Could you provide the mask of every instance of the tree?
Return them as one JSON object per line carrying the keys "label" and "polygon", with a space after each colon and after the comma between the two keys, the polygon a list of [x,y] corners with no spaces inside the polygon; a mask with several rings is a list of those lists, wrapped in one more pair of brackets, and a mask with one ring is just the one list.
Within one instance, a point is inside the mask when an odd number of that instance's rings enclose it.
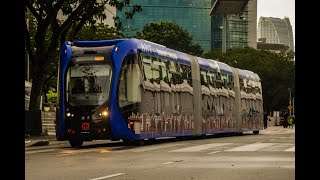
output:
{"label": "tree", "polygon": [[[29,110],[38,110],[40,103],[39,104],[42,89],[53,65],[57,65],[57,61],[59,53],[59,48],[66,39],[73,40],[84,25],[88,24],[95,25],[98,20],[103,20],[107,17],[104,12],[107,4],[116,7],[119,11],[125,6],[129,6],[130,0],[124,0],[120,1],[116,0],[54,0],[50,1],[34,0],[25,0],[26,13],[28,17],[26,21],[29,19],[34,19],[35,26],[35,30],[29,32],[27,22],[25,25],[25,32],[26,50],[29,56],[30,61],[32,65],[31,72],[32,86]],[[138,5],[134,5],[130,11],[126,13],[126,18],[132,18],[136,11],[141,11],[141,7]],[[61,21],[58,17],[58,12],[62,12],[66,19]],[[120,23],[117,17],[115,17],[116,25],[117,28],[121,28]]]}
{"label": "tree", "polygon": [[279,54],[273,53],[269,51],[263,50],[258,50],[251,48],[239,48],[237,49],[231,49],[227,50],[227,53],[221,53],[221,51],[212,51],[204,54],[203,57],[223,62],[233,67],[249,70],[254,72],[258,74],[261,80],[262,86],[262,92],[264,105],[264,109],[268,110],[286,110],[289,102],[289,92],[288,88],[291,88],[294,97],[295,83],[295,67],[294,62],[290,61],[290,57],[287,57],[283,54]]}
{"label": "tree", "polygon": [[148,23],[144,26],[142,31],[141,32],[137,32],[135,36],[136,38],[143,39],[160,44],[172,49],[190,54],[197,55],[201,55],[204,51],[200,45],[198,44],[193,44],[192,41],[193,39],[191,35],[189,35],[188,31],[184,29],[177,24],[174,23],[170,21],[166,22],[162,22],[158,23],[154,22]]}
{"label": "tree", "polygon": [[107,27],[109,26],[102,23],[97,24],[99,25],[85,25],[78,33],[75,37],[76,40],[89,40],[87,39],[94,40],[101,40],[114,39],[118,39],[123,37],[123,34],[119,33],[116,28],[112,27]]}

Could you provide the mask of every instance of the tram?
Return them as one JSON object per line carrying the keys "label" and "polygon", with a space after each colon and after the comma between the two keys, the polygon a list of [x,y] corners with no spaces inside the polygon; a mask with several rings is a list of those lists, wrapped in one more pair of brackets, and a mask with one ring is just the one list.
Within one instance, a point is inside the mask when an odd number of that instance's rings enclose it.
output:
{"label": "tram", "polygon": [[69,140],[71,147],[81,147],[84,141],[89,141],[101,139],[112,140],[121,140],[127,143],[134,142],[141,144],[146,140],[153,140],[164,137],[204,136],[210,134],[228,133],[241,134],[246,131],[251,131],[256,135],[263,127],[263,105],[261,81],[256,73],[242,69],[234,68],[224,63],[215,60],[207,59],[180,52],[155,43],[140,39],[131,38],[110,40],[65,42],[61,49],[58,78],[58,99],[56,123],[56,136],[58,141]]}

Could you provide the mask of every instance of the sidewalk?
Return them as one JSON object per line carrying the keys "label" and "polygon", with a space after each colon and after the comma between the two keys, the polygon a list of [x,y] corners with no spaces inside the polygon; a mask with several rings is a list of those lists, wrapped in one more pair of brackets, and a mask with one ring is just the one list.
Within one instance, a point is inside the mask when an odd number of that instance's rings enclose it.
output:
{"label": "sidewalk", "polygon": [[32,146],[43,146],[57,144],[61,143],[63,141],[57,141],[55,135],[25,135],[25,147]]}

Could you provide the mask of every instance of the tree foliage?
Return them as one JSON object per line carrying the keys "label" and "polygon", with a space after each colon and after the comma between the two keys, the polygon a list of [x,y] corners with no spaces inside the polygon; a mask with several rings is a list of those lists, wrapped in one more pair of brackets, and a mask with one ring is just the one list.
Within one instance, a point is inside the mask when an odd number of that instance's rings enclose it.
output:
{"label": "tree foliage", "polygon": [[193,37],[189,34],[187,30],[184,29],[180,26],[170,21],[167,22],[162,22],[158,23],[154,22],[148,23],[144,26],[142,31],[141,32],[137,32],[135,36],[136,38],[143,39],[160,44],[172,49],[190,54],[197,55],[201,55],[204,51],[200,45],[198,44],[193,44],[192,41]]}
{"label": "tree foliage", "polygon": [[76,40],[100,40],[117,39],[122,38],[123,36],[117,29],[113,27],[109,27],[109,26],[102,23],[97,24],[99,25],[85,25],[78,33],[75,37]]}
{"label": "tree foliage", "polygon": [[225,54],[220,51],[212,51],[204,54],[203,57],[219,61],[224,62],[233,67],[249,70],[254,72],[258,74],[261,80],[262,86],[262,92],[264,104],[264,109],[269,111],[274,110],[286,110],[289,103],[289,95],[290,93],[288,88],[292,88],[292,97],[294,96],[295,88],[295,67],[294,62],[289,60],[292,57],[287,57],[283,54],[279,54],[273,53],[269,51],[263,50],[256,50],[252,48],[241,48],[237,49],[232,49],[228,50]]}
{"label": "tree foliage", "polygon": [[[38,110],[40,105],[40,96],[43,88],[46,83],[46,80],[49,76],[53,66],[57,66],[57,61],[59,54],[59,49],[60,45],[67,40],[73,41],[78,33],[84,25],[95,25],[97,21],[101,21],[106,18],[105,9],[107,4],[116,7],[119,11],[130,4],[130,0],[54,0],[50,1],[32,0],[25,0],[26,14],[27,16],[26,21],[34,23],[34,28],[32,31],[29,24],[29,30],[26,22],[25,27],[25,34],[26,50],[29,56],[31,66],[30,71],[32,82],[32,87],[30,101],[30,110]],[[134,5],[129,12],[125,12],[126,18],[132,18],[136,11],[141,11],[141,7],[138,5]],[[117,17],[114,17],[116,24],[116,29],[121,28],[121,23]],[[59,16],[60,11],[65,18],[63,21]]]}

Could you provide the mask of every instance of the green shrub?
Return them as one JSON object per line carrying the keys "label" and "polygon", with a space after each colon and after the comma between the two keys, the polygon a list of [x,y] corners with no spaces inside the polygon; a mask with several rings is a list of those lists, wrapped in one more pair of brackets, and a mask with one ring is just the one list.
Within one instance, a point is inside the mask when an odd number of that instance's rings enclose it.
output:
{"label": "green shrub", "polygon": [[49,90],[47,94],[46,94],[49,105],[50,103],[55,104],[57,101],[57,93],[50,90]]}

